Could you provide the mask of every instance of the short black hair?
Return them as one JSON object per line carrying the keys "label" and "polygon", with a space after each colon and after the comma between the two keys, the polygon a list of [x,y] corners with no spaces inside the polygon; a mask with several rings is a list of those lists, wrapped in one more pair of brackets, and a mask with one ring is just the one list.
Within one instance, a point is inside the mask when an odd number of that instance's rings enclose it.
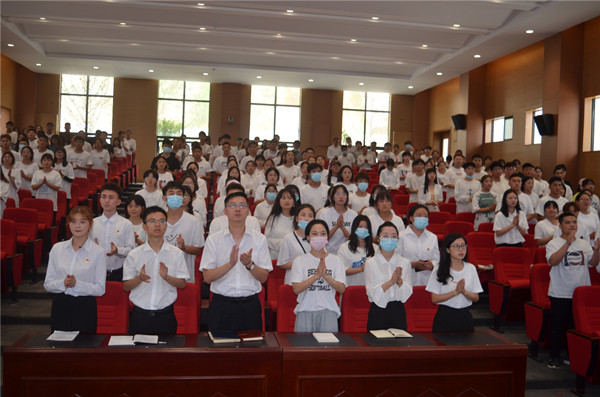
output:
{"label": "short black hair", "polygon": [[248,205],[248,203],[249,203],[247,195],[243,192],[234,192],[232,193],[227,195],[224,201],[225,206],[227,206],[228,202],[232,199],[236,197],[243,197]]}
{"label": "short black hair", "polygon": [[102,185],[99,191],[100,194],[105,191],[107,190],[109,191],[113,191],[117,193],[119,198],[120,199],[122,195],[122,189],[118,184],[111,182],[109,182]]}
{"label": "short black hair", "polygon": [[563,183],[561,178],[556,176],[551,177],[548,181],[549,186],[550,185],[555,182],[560,182],[561,184]]}
{"label": "short black hair", "polygon": [[158,175],[157,171],[156,171],[152,169],[149,169],[144,172],[143,176],[144,180],[148,175],[152,174],[153,177],[158,180]]}
{"label": "short black hair", "polygon": [[475,168],[476,167],[474,163],[475,162],[469,161],[467,162],[463,165],[463,169],[465,169],[469,167]]}
{"label": "short black hair", "polygon": [[228,196],[231,190],[240,190],[243,192],[245,192],[245,190],[243,186],[241,184],[237,183],[232,183],[226,186],[226,195]]}
{"label": "short black hair", "polygon": [[173,189],[182,191],[183,194],[183,185],[178,181],[170,181],[163,187],[162,192],[164,197],[165,196],[167,195],[167,191]]}
{"label": "short black hair", "polygon": [[[564,212],[559,216],[558,221],[559,219],[559,224],[562,224],[564,219],[569,216],[572,217],[576,218],[578,217],[574,214],[569,212]],[[570,204],[572,203],[567,203]]]}
{"label": "short black hair", "polygon": [[142,220],[145,225],[146,221],[146,220],[149,215],[153,213],[161,213],[165,216],[165,220],[167,218],[167,214],[165,210],[162,208],[158,206],[152,206],[145,209],[142,214]]}
{"label": "short black hair", "polygon": [[311,163],[313,164],[309,164],[307,169],[307,173],[311,173],[313,170],[318,169],[321,171],[323,169],[321,165],[317,163]]}

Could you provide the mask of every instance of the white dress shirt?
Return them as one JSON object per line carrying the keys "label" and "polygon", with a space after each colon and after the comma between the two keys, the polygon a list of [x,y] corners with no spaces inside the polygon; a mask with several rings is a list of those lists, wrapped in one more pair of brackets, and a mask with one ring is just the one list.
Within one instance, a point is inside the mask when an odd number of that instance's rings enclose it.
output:
{"label": "white dress shirt", "polygon": [[[376,304],[378,307],[385,308],[390,301],[397,301],[406,302],[412,294],[411,270],[411,266],[409,261],[396,252],[394,254],[389,262],[384,258],[380,251],[374,257],[367,260],[364,273],[366,291],[369,301]],[[390,280],[397,266],[402,268],[402,286],[394,284],[384,292],[382,285]]]}
{"label": "white dress shirt", "polygon": [[[418,203],[424,205],[428,202],[432,201],[432,196],[430,191],[424,192],[424,186],[421,186],[418,190]],[[442,188],[439,184],[435,184],[433,194],[435,200],[439,203],[443,203],[443,192]],[[439,206],[431,205],[427,205],[428,211],[439,212]]]}
{"label": "white dress shirt", "polygon": [[[525,239],[516,226],[501,236],[497,236],[494,232],[495,244],[515,244],[524,242]],[[512,213],[509,212],[508,217],[504,216],[501,212],[496,213],[493,225],[493,231],[496,232],[510,225],[517,214],[516,210]],[[522,211],[518,212],[519,218],[518,226],[525,229],[527,231],[529,226],[525,215]]]}
{"label": "white dress shirt", "polygon": [[[295,232],[287,234],[280,245],[280,249],[277,258],[277,266],[281,266],[287,263],[292,262],[299,256],[310,252],[311,247],[308,241],[304,238],[300,236]],[[286,271],[283,283],[291,285],[291,269]]]}
{"label": "white dress shirt", "polygon": [[454,195],[456,202],[457,206],[456,211],[457,213],[464,212],[472,212],[472,198],[476,192],[481,191],[481,186],[480,182],[474,179],[469,180],[465,180],[465,178],[460,178],[455,183],[455,190]]}
{"label": "white dress shirt", "polygon": [[332,145],[328,147],[327,154],[327,158],[330,160],[335,159],[333,158],[337,156],[338,158],[343,155],[342,154],[341,146],[337,146]]}
{"label": "white dress shirt", "polygon": [[[229,225],[229,221],[226,215],[220,215],[212,220],[210,224],[209,232],[209,236],[215,234],[221,230],[228,229]],[[258,219],[253,216],[248,215],[245,222],[246,230],[255,231],[253,232],[261,233],[261,227]]]}
{"label": "white dress shirt", "polygon": [[[105,292],[106,270],[106,257],[102,248],[95,244],[91,238],[88,238],[85,244],[77,251],[73,250],[72,239],[65,241],[56,243],[52,248],[50,252],[44,287],[49,293],[64,293],[75,297],[82,296],[102,296]],[[65,288],[64,281],[67,275],[73,275],[76,280],[75,286],[71,288]]]}
{"label": "white dress shirt", "polygon": [[[200,248],[204,246],[204,228],[199,220],[194,216],[184,211],[181,217],[174,225],[167,222],[167,229],[163,239],[173,246],[178,246],[177,237],[181,235],[185,245]],[[183,254],[188,267],[187,268],[190,275],[190,282],[194,283],[194,271],[195,255],[189,254],[184,252]]]}
{"label": "white dress shirt", "polygon": [[293,216],[288,217],[282,214],[271,217],[267,223],[265,229],[265,237],[267,238],[271,260],[277,260],[281,245],[285,237],[286,236],[294,231],[293,220]]}
{"label": "white dress shirt", "polygon": [[399,189],[400,185],[399,173],[397,169],[389,170],[386,168],[381,171],[380,176],[379,183],[389,189]]}
{"label": "white dress shirt", "polygon": [[409,200],[411,202],[418,202],[418,191],[423,185],[425,181],[425,173],[420,176],[414,173],[409,173],[406,178],[406,187],[412,190],[417,190],[417,193],[410,193]]}
{"label": "white dress shirt", "polygon": [[[450,268],[450,276],[445,285],[441,283],[437,280],[437,267],[435,267],[426,286],[426,290],[431,293],[442,295],[455,290],[457,284],[461,279],[465,278],[465,290],[474,293],[479,293],[483,292],[475,266],[467,262],[463,262],[463,269],[460,271],[456,271]],[[438,304],[458,309],[465,308],[472,305],[472,301],[467,298],[462,294],[459,294],[447,300]]]}
{"label": "white dress shirt", "polygon": [[108,219],[104,214],[94,219],[94,222],[91,235],[93,240],[97,242],[100,247],[108,254],[111,250],[111,242],[117,246],[117,254],[106,257],[106,270],[113,271],[122,267],[126,257],[132,249],[136,247],[135,239],[132,226],[130,221],[116,213]]}
{"label": "white dress shirt", "polygon": [[164,242],[158,254],[146,243],[132,250],[127,257],[123,267],[123,281],[131,280],[138,276],[145,264],[145,272],[150,278],[149,282],[142,282],[130,292],[129,297],[130,301],[136,306],[146,310],[160,310],[165,308],[174,303],[177,298],[177,288],[169,283],[160,276],[160,262],[164,263],[168,268],[167,273],[169,276],[180,279],[186,279],[191,278],[182,251],[178,248]]}
{"label": "white dress shirt", "polygon": [[[411,262],[421,260],[430,260],[435,267],[439,263],[440,257],[438,242],[436,235],[425,229],[421,235],[418,237],[410,226],[403,231],[399,233],[399,245],[397,250],[402,257],[406,258]],[[412,286],[426,286],[432,271],[427,270],[417,271],[413,267],[412,272]]]}
{"label": "white dress shirt", "polygon": [[[261,284],[240,261],[238,256],[236,264],[224,275],[210,284],[210,290],[214,293],[230,297],[246,297],[259,293],[262,288]],[[228,227],[208,237],[201,261],[200,270],[215,269],[224,265],[229,262],[232,249],[236,244]],[[257,266],[272,272],[272,264],[269,254],[267,240],[263,235],[247,229],[239,245],[239,256],[245,253],[252,249],[252,260]]]}

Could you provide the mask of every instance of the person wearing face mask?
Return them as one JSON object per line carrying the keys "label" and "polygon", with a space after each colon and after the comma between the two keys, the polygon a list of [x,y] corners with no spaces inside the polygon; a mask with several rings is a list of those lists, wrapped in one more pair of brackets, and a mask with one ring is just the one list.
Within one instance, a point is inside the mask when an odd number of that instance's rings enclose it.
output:
{"label": "person wearing face mask", "polygon": [[353,167],[351,166],[355,163],[355,159],[353,154],[349,153],[347,145],[343,145],[342,148],[342,155],[338,157],[338,160],[342,166],[348,166]]}
{"label": "person wearing face mask", "polygon": [[367,330],[378,330],[392,328],[407,330],[407,325],[404,304],[412,294],[411,269],[410,262],[396,250],[399,242],[398,237],[398,230],[392,222],[384,222],[378,229],[377,233],[380,250],[375,256],[366,261],[364,275],[366,292],[371,305],[368,313]]}
{"label": "person wearing face mask", "polygon": [[165,138],[162,143],[162,153],[155,157],[152,161],[150,169],[157,169],[156,162],[162,157],[167,163],[168,167],[168,171],[175,177],[181,167],[181,164],[174,152],[173,154],[172,147],[173,145],[171,139]]}
{"label": "person wearing face mask", "polygon": [[300,195],[303,203],[311,204],[316,211],[324,207],[327,200],[329,187],[322,182],[322,166],[317,163],[309,165],[307,169],[307,184],[300,188]]}
{"label": "person wearing face mask", "polygon": [[477,192],[481,190],[481,183],[474,178],[475,164],[472,162],[468,162],[464,164],[464,177],[461,179],[457,179],[455,183],[455,191],[454,193],[457,206],[456,211],[457,213],[464,212],[472,212],[472,203],[474,195]]}
{"label": "person wearing face mask", "polygon": [[285,237],[294,231],[293,219],[293,214],[295,213],[296,201],[294,197],[294,192],[287,187],[280,192],[275,196],[274,203],[266,221],[264,234],[268,241],[270,255],[272,260],[276,260],[282,243]]}
{"label": "person wearing face mask", "polygon": [[293,291],[298,297],[298,303],[294,311],[296,315],[295,332],[338,332],[338,319],[341,313],[340,309],[335,299],[336,292],[342,295],[346,288],[346,281],[345,268],[340,259],[336,255],[330,254],[325,250],[328,240],[329,230],[327,225],[324,221],[315,219],[306,226],[306,235],[311,247],[310,252],[296,258],[293,263],[291,271],[291,280]]}
{"label": "person wearing face mask", "polygon": [[272,209],[278,194],[276,185],[272,184],[267,184],[264,189],[264,194],[265,200],[261,201],[255,208],[254,215],[259,221],[261,228],[264,228],[268,217]]}
{"label": "person wearing face mask", "polygon": [[435,266],[439,263],[439,249],[437,236],[426,229],[428,222],[429,211],[427,207],[419,204],[412,207],[409,211],[408,217],[411,223],[406,229],[400,232],[399,239],[399,253],[410,261],[412,269],[412,286],[423,286],[427,285],[430,275]]}
{"label": "person wearing face mask", "polygon": [[357,185],[357,189],[355,193],[351,193],[349,203],[351,208],[356,212],[361,213],[361,211],[369,206],[369,200],[370,196],[367,192],[369,185],[369,175],[365,172],[359,172],[356,179]]}
{"label": "person wearing face mask", "polygon": [[193,215],[186,212],[183,206],[184,192],[183,187],[180,182],[174,181],[168,183],[163,189],[163,199],[166,203],[167,207],[167,229],[164,235],[165,241],[183,251],[185,260],[187,265],[187,269],[190,276],[189,282],[194,283],[194,267],[195,257],[201,253],[201,249],[204,245],[204,228],[199,220]]}
{"label": "person wearing face mask", "polygon": [[346,268],[347,286],[361,285],[365,285],[364,276],[365,263],[368,259],[373,257],[376,252],[371,231],[371,224],[369,218],[363,215],[358,215],[352,222],[351,230],[349,240],[342,244],[338,251],[338,255]]}
{"label": "person wearing face mask", "polygon": [[294,220],[293,224],[295,231],[286,235],[281,244],[277,259],[277,266],[286,270],[284,283],[291,285],[291,272],[293,261],[299,256],[310,252],[310,245],[306,239],[305,231],[307,224],[315,218],[315,209],[309,204],[301,204],[295,211]]}

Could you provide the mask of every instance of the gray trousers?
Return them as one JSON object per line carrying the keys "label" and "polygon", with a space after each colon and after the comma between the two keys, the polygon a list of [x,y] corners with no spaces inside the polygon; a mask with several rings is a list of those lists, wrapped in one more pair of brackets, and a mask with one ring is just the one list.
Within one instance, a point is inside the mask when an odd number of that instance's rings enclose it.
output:
{"label": "gray trousers", "polygon": [[297,313],[294,331],[297,332],[337,332],[338,330],[337,314],[333,311],[325,309],[318,311],[305,311]]}

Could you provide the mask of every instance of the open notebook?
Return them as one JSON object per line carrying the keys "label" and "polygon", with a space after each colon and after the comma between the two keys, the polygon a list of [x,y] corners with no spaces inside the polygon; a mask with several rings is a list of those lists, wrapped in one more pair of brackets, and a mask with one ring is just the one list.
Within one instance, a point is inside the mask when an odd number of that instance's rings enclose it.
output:
{"label": "open notebook", "polygon": [[390,329],[378,330],[371,330],[370,333],[379,339],[392,338],[408,338],[413,336],[409,333],[403,330],[394,328],[388,328]]}

